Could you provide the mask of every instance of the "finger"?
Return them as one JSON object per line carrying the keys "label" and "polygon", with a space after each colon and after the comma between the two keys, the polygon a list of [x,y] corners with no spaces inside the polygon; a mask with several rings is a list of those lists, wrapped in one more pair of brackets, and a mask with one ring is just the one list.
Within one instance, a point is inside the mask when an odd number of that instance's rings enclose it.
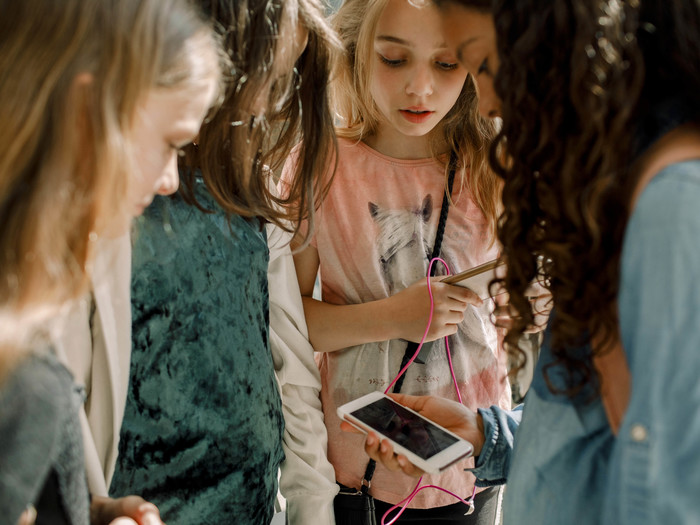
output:
{"label": "finger", "polygon": [[148,510],[143,513],[139,521],[140,525],[162,525],[162,521],[160,517],[159,511],[154,506],[154,510]]}
{"label": "finger", "polygon": [[510,318],[514,316],[517,312],[512,308],[510,304],[500,305],[494,309],[493,314],[496,318]]}
{"label": "finger", "polygon": [[376,461],[380,462],[381,460],[379,452],[379,448],[380,444],[378,437],[373,433],[369,433],[365,441],[365,451],[370,457]]}
{"label": "finger", "polygon": [[483,302],[479,296],[472,290],[466,287],[455,285],[448,285],[447,293],[450,298],[466,303],[474,305],[480,306]]}
{"label": "finger", "polygon": [[470,290],[471,294],[469,298],[468,298],[466,302],[470,305],[474,306],[479,307],[483,305],[483,300],[474,292]]}
{"label": "finger", "polygon": [[361,431],[351,424],[346,421],[342,421],[340,425],[341,430],[345,432],[354,433],[362,433]]}
{"label": "finger", "polygon": [[383,440],[380,444],[379,449],[379,457],[382,464],[388,469],[392,471],[397,471],[401,470],[401,467],[397,460],[397,456],[394,454],[393,447],[387,440]]}
{"label": "finger", "polygon": [[459,323],[448,323],[450,324],[445,324],[442,337],[453,335],[457,333],[459,329]]}
{"label": "finger", "polygon": [[406,474],[413,477],[421,477],[425,472],[410,462],[406,457],[402,455],[397,455],[397,461],[402,471]]}
{"label": "finger", "polygon": [[540,280],[536,279],[535,281],[531,282],[528,286],[525,291],[525,296],[541,296],[550,294],[549,290],[548,290]]}
{"label": "finger", "polygon": [[550,295],[543,295],[535,298],[531,303],[533,312],[538,315],[549,315],[550,312],[553,306],[553,297]]}
{"label": "finger", "polygon": [[34,525],[36,521],[37,516],[37,512],[34,506],[30,505],[21,515],[17,525]]}
{"label": "finger", "polygon": [[446,312],[440,312],[436,317],[435,313],[433,322],[437,324],[452,325],[461,323],[464,319],[464,313],[461,311],[455,311],[451,310]]}
{"label": "finger", "polygon": [[144,502],[143,504],[139,505],[138,509],[139,519],[138,518],[139,525],[162,525],[162,520],[161,520],[158,508],[153,504],[149,502]]}

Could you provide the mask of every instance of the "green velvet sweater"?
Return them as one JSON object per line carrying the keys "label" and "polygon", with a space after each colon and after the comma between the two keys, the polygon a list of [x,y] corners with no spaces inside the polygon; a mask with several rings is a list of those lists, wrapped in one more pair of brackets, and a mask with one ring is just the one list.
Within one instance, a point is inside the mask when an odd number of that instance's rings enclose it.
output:
{"label": "green velvet sweater", "polygon": [[138,494],[158,505],[164,521],[171,525],[223,524],[258,525],[271,522],[277,487],[277,472],[282,459],[283,416],[268,340],[269,327],[267,269],[269,257],[264,228],[256,221],[234,216],[228,218],[207,192],[202,182],[195,187],[198,202],[214,213],[204,213],[179,197],[158,197],[137,223],[133,237],[132,293],[133,341],[129,391],[120,441],[118,462],[109,493],[114,496]]}

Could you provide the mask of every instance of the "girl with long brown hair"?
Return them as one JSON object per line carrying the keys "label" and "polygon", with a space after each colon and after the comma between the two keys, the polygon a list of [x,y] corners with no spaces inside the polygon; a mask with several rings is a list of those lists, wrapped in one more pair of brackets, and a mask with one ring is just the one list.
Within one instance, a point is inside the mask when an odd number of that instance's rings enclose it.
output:
{"label": "girl with long brown hair", "polygon": [[[200,4],[221,31],[232,66],[225,76],[226,92],[220,109],[208,118],[193,145],[184,148],[179,165],[183,188],[172,198],[157,198],[134,231],[132,292],[133,342],[130,388],[122,431],[119,458],[111,490],[117,495],[138,489],[158,504],[169,524],[221,523],[258,524],[271,522],[277,491],[277,473],[285,453],[301,468],[297,450],[307,439],[325,440],[325,434],[296,437],[284,432],[288,390],[281,400],[274,368],[279,367],[282,379],[287,377],[286,363],[271,355],[268,271],[270,238],[291,222],[308,217],[323,190],[319,175],[333,149],[334,135],[326,95],[333,37],[317,0],[200,0]],[[290,518],[304,524],[304,515],[313,515],[315,476],[308,465],[303,472],[283,472],[282,486],[290,489]],[[274,193],[274,173],[297,140],[302,140],[302,162],[295,173],[292,194],[282,200]],[[318,445],[318,461],[327,466],[324,446]],[[304,483],[304,476],[312,476],[314,483]],[[306,514],[296,509],[306,504]]]}

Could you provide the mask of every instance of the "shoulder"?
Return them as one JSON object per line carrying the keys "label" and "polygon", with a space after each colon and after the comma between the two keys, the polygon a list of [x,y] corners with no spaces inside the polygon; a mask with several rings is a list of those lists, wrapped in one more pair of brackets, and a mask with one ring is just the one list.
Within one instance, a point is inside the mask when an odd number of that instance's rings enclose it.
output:
{"label": "shoulder", "polygon": [[680,231],[689,228],[695,229],[700,227],[700,215],[697,211],[700,200],[700,160],[693,160],[671,164],[658,173],[643,191],[630,218],[630,228],[633,232],[635,227],[656,230],[671,227]]}
{"label": "shoulder", "polygon": [[[700,202],[700,160],[679,163],[668,166],[655,176],[641,194],[627,226],[622,254],[621,267],[620,310],[629,307],[637,311],[642,306],[642,297],[647,297],[652,309],[664,309],[669,313],[684,304],[696,304],[696,294],[700,292],[700,267],[697,263],[700,258],[700,214],[697,209]],[[660,316],[658,311],[653,315]]]}

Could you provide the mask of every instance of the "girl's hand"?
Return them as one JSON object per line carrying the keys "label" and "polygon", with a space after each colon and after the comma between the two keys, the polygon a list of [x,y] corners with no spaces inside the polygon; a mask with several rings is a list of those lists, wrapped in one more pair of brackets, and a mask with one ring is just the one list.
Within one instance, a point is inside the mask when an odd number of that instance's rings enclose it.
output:
{"label": "girl's hand", "polygon": [[[553,304],[553,299],[551,294],[548,289],[535,280],[526,290],[526,294],[529,299],[531,308],[534,316],[534,323],[526,328],[525,333],[539,333],[546,327]],[[511,321],[511,309],[507,301],[507,294],[503,294],[496,299],[499,304],[494,311],[498,326],[502,328],[509,328]]]}
{"label": "girl's hand", "polygon": [[[480,415],[457,402],[450,400],[433,396],[412,396],[400,394],[387,394],[402,405],[408,407],[469,442],[474,446],[474,456],[479,456],[485,440],[482,420]],[[370,457],[390,470],[395,471],[402,470],[405,474],[415,477],[422,475],[423,471],[411,463],[405,456],[394,454],[392,445],[387,441],[381,441],[375,433],[369,433],[365,445],[365,450]],[[351,432],[361,432],[347,422],[341,422],[341,430]]]}
{"label": "girl's hand", "polygon": [[103,497],[93,496],[90,512],[91,522],[92,525],[164,525],[161,519],[158,508],[153,504],[140,497],[134,495],[116,499]]}
{"label": "girl's hand", "polygon": [[[431,285],[434,303],[433,319],[425,341],[432,341],[457,332],[459,323],[464,320],[464,312],[469,305],[481,306],[483,302],[474,292],[466,288],[447,284],[441,282],[445,277],[431,277]],[[430,299],[426,279],[423,278],[388,299],[391,304],[392,312],[399,338],[415,342],[420,342],[428,322],[430,310]]]}
{"label": "girl's hand", "polygon": [[36,521],[37,515],[36,509],[32,506],[29,506],[21,515],[17,525],[34,525]]}
{"label": "girl's hand", "polygon": [[533,324],[527,328],[526,333],[536,333],[542,331],[546,327],[553,304],[553,298],[550,292],[538,282],[534,282],[526,291],[527,296],[529,297],[532,310],[535,318]]}

